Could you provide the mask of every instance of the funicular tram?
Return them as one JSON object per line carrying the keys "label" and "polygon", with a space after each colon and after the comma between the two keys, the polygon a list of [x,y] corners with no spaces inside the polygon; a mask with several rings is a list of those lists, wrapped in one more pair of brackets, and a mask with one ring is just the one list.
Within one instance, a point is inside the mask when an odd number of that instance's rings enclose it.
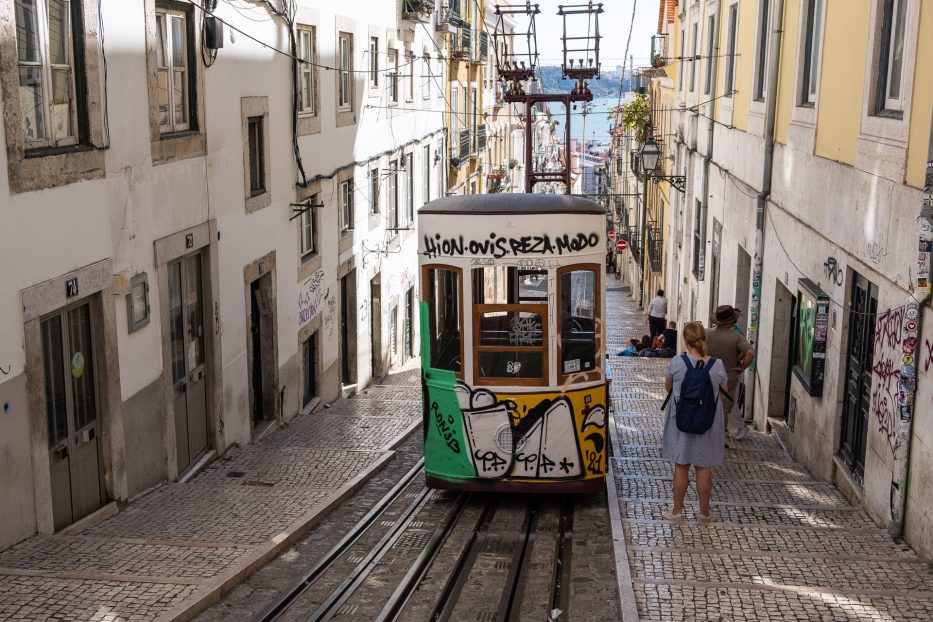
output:
{"label": "funicular tram", "polygon": [[577,196],[540,194],[493,194],[444,197],[419,209],[419,250],[421,274],[421,322],[425,472],[428,486],[445,489],[526,492],[594,492],[602,489],[607,465],[607,396],[604,343],[605,287],[605,213],[597,203]]}

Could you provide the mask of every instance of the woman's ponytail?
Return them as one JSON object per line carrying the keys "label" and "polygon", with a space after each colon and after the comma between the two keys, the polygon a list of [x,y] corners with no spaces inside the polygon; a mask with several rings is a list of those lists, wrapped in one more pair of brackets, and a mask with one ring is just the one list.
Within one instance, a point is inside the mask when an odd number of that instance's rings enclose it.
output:
{"label": "woman's ponytail", "polygon": [[704,357],[708,355],[708,349],[705,330],[702,324],[698,322],[691,322],[684,325],[683,333],[686,344],[694,349]]}

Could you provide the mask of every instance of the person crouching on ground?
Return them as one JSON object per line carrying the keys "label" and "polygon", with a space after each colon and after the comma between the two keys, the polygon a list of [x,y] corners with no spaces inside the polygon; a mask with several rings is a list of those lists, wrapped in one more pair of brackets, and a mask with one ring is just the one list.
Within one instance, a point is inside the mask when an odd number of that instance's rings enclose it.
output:
{"label": "person crouching on ground", "polygon": [[712,489],[712,468],[724,461],[724,443],[723,406],[718,392],[727,388],[727,373],[722,362],[708,355],[705,329],[698,321],[684,324],[683,335],[687,350],[686,354],[672,359],[667,371],[665,386],[669,394],[665,403],[666,409],[662,441],[662,457],[674,463],[673,494],[673,508],[663,513],[665,520],[682,521],[685,495],[688,485],[691,465],[695,467],[699,506],[698,516],[701,522],[711,522],[710,501]]}

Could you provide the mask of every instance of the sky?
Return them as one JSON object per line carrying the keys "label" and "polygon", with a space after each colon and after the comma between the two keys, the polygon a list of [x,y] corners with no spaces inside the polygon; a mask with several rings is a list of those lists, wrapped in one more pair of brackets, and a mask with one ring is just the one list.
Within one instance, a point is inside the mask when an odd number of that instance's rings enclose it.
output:
{"label": "sky", "polygon": [[[629,53],[634,56],[635,67],[647,64],[650,52],[650,37],[656,33],[659,4],[659,0],[603,0],[604,13],[600,14],[600,32],[602,36],[600,52],[603,67],[609,69],[621,64],[632,18],[633,2],[635,3],[635,17]],[[560,65],[562,58],[563,19],[557,15],[558,5],[584,4],[586,0],[535,0],[542,12],[536,16],[537,39],[541,65]],[[575,35],[569,29],[582,28],[582,35],[586,30],[586,17],[577,15],[575,22],[572,15],[567,21],[569,36]],[[512,0],[507,3],[513,5],[519,4],[518,0]]]}

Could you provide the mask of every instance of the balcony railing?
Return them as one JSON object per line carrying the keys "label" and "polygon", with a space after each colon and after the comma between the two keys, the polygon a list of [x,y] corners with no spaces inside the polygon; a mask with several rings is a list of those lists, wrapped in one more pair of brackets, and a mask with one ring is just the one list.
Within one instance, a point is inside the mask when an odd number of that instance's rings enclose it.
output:
{"label": "balcony railing", "polygon": [[472,28],[467,25],[458,27],[451,35],[452,39],[451,44],[451,56],[456,59],[470,59],[472,56]]}
{"label": "balcony railing", "polygon": [[462,22],[461,7],[461,2],[467,0],[444,0],[438,8],[437,23],[437,31],[446,31],[452,26],[456,26]]}
{"label": "balcony railing", "polygon": [[663,242],[662,233],[660,227],[653,226],[648,229],[647,241],[648,239],[647,249],[651,270],[654,272],[661,272],[663,256]]}
{"label": "balcony railing", "polygon": [[402,20],[419,21],[424,22],[428,21],[434,9],[434,0],[402,0]]}
{"label": "balcony railing", "polygon": [[627,230],[627,233],[623,231],[624,237],[628,243],[628,247],[631,252],[633,257],[637,263],[641,264],[641,238],[640,233],[637,227],[630,226]]}

